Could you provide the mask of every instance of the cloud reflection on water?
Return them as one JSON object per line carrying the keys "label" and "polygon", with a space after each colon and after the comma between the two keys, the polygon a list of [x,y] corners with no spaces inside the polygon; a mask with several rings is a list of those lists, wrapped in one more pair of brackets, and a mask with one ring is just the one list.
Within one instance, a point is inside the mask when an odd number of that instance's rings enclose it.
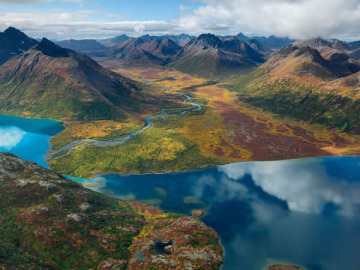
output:
{"label": "cloud reflection on water", "polygon": [[1,127],[0,130],[0,148],[3,148],[8,151],[17,146],[21,141],[27,133],[23,130],[16,127],[12,127],[8,126],[10,127]]}
{"label": "cloud reflection on water", "polygon": [[[279,199],[287,202],[289,210],[299,212],[320,214],[328,207],[336,208],[338,214],[349,216],[353,216],[359,213],[360,205],[360,183],[356,182],[340,181],[334,177],[329,175],[325,167],[319,162],[308,162],[308,160],[298,161],[296,161],[236,163],[219,167],[218,170],[226,175],[229,179],[238,181],[239,184],[246,175],[250,175],[255,185],[259,187],[267,193]],[[225,185],[230,186],[230,184]]]}

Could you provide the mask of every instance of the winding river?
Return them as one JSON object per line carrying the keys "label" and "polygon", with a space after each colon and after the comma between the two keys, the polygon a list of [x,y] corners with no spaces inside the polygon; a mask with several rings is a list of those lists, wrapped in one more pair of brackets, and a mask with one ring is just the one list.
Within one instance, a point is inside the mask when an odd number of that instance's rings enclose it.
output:
{"label": "winding river", "polygon": [[[174,91],[171,86],[168,91],[182,95],[184,97],[183,102],[192,106],[183,109],[185,110],[176,113],[166,113],[166,111],[176,109],[178,108],[162,108],[161,114],[153,115],[146,118],[146,125],[139,129],[125,136],[123,136],[110,140],[81,139],[73,141],[65,145],[59,149],[48,153],[45,156],[46,161],[51,158],[56,159],[69,155],[73,147],[81,143],[86,143],[94,145],[100,147],[107,147],[119,145],[124,143],[129,140],[136,135],[145,130],[153,126],[152,119],[160,118],[160,117],[165,119],[168,115],[168,117],[184,115],[185,113],[198,111],[202,110],[202,106],[196,103],[190,102],[193,99],[188,95],[178,91]],[[63,155],[57,156],[60,152],[65,152]]]}
{"label": "winding river", "polygon": [[[92,180],[68,178],[78,181],[95,190],[123,200],[139,200],[160,208],[164,211],[190,215],[194,209],[204,210],[207,214],[200,219],[218,232],[225,250],[224,270],[252,269],[257,270],[266,269],[267,265],[277,263],[287,263],[304,266],[308,270],[336,270],[340,269],[358,270],[360,263],[358,248],[360,244],[360,157],[348,157],[328,157],[266,162],[242,162],[196,171],[173,173],[123,176],[114,174],[97,176]],[[46,159],[63,151],[69,153],[75,145],[83,142],[103,147],[121,144],[153,125],[152,119],[183,115],[188,112],[201,111],[202,107],[198,104],[191,102],[191,97],[181,92],[175,92],[182,95],[184,103],[190,105],[185,108],[163,108],[160,114],[147,117],[145,126],[125,137],[104,141],[86,139],[73,141],[60,149],[44,157],[45,153],[51,148],[50,138],[64,129],[61,122],[0,115],[0,151],[10,152],[24,159],[36,162],[47,168]]]}

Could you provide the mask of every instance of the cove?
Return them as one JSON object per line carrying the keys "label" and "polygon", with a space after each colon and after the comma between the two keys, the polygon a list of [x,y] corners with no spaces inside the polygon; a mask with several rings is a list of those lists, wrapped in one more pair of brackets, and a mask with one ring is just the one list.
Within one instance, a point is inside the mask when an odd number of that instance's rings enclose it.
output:
{"label": "cove", "polygon": [[51,137],[65,129],[62,124],[63,123],[57,121],[45,119],[29,119],[5,115],[0,115],[0,151],[9,152],[23,159],[35,162],[44,167],[47,167],[44,157],[46,153],[51,147],[50,142]]}
{"label": "cove", "polygon": [[[193,209],[204,209],[207,214],[201,218],[207,225],[214,228],[219,234],[226,253],[223,269],[262,270],[268,263],[283,262],[304,266],[308,269],[320,270],[325,269],[333,270],[337,269],[358,270],[360,263],[358,248],[360,244],[360,157],[325,157],[284,161],[236,163],[198,171],[168,174],[136,175],[127,176],[111,175],[99,175],[94,180],[74,179],[97,191],[126,200],[140,200],[161,208],[166,211],[190,214]],[[0,115],[0,151],[12,152],[22,158],[33,161],[45,166],[44,155],[50,146],[49,141],[52,136],[63,129],[62,124],[57,121],[28,119]]]}

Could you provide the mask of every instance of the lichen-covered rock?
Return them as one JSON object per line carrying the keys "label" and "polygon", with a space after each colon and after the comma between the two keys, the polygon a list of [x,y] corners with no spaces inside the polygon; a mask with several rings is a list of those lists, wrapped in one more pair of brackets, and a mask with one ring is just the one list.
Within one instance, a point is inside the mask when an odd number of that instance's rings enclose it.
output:
{"label": "lichen-covered rock", "polygon": [[[223,253],[219,241],[217,233],[212,229],[207,226],[198,219],[194,217],[186,217],[179,215],[168,215],[161,213],[153,213],[149,215],[145,215],[148,224],[134,241],[132,247],[132,255],[127,269],[147,269],[152,266],[155,269],[219,269],[223,261]],[[145,213],[149,213],[145,205],[137,203],[138,208]],[[141,257],[137,256],[140,252]]]}
{"label": "lichen-covered rock", "polygon": [[110,259],[105,260],[100,263],[99,264],[97,268],[100,270],[121,270],[126,269],[127,262],[125,261],[127,260],[117,260],[109,258]]}
{"label": "lichen-covered rock", "polygon": [[0,152],[0,269],[93,269],[110,270],[133,269],[219,269],[223,259],[222,251],[216,232],[194,217],[171,214],[164,214],[160,210],[139,202],[126,202],[100,194],[84,188],[84,187],[34,163],[24,161],[10,154]]}
{"label": "lichen-covered rock", "polygon": [[79,207],[82,212],[86,212],[91,210],[91,204],[90,204],[86,202],[82,203],[79,205]]}
{"label": "lichen-covered rock", "polygon": [[75,213],[71,214],[68,214],[67,217],[68,218],[76,222],[83,222],[87,221],[88,217],[87,215],[80,213]]}

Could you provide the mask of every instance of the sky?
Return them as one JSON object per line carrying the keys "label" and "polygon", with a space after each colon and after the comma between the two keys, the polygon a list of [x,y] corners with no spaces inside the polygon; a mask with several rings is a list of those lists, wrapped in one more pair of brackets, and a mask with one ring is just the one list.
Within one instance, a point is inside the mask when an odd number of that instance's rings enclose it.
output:
{"label": "sky", "polygon": [[36,38],[46,37],[54,40],[92,38],[99,39],[112,37],[123,34],[136,37],[145,34],[155,35],[187,33],[193,35],[198,35],[202,33],[211,33],[219,35],[235,35],[240,32],[250,36],[258,35],[288,37],[295,39],[304,39],[320,37],[325,38],[338,38],[344,40],[360,40],[360,0],[0,0],[0,30],[13,26],[23,31],[30,36]]}

